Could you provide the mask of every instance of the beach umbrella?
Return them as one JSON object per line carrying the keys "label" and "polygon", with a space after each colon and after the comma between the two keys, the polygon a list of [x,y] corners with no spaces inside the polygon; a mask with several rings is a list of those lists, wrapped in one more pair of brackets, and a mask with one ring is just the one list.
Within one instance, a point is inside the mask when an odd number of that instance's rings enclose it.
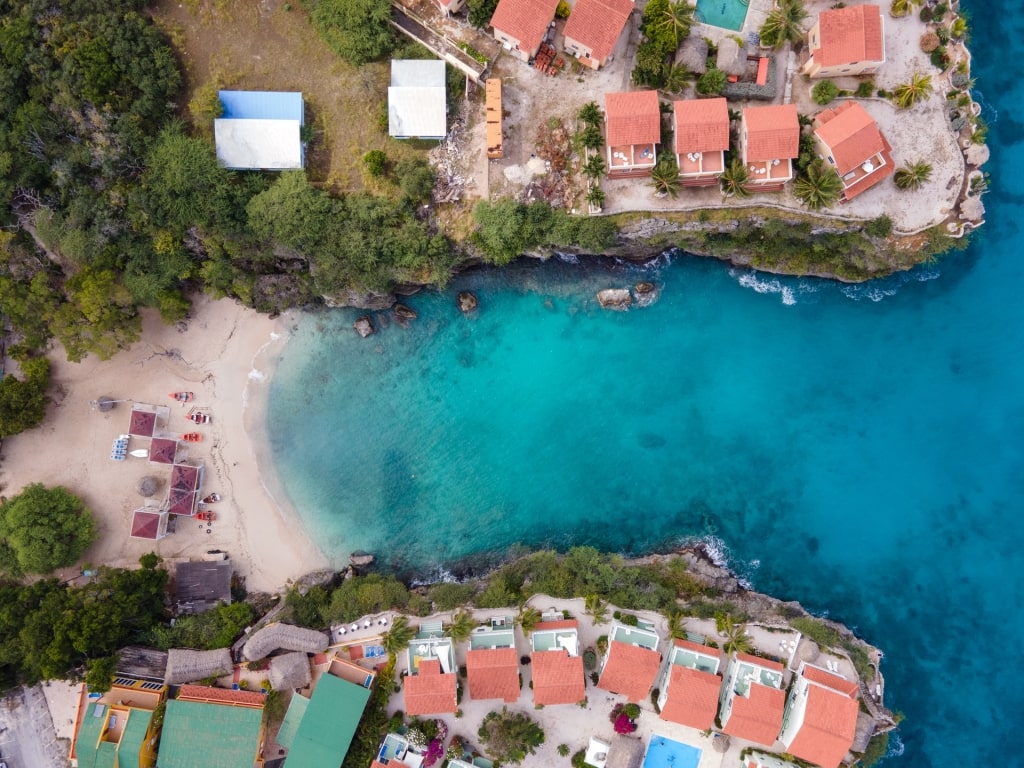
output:
{"label": "beach umbrella", "polygon": [[117,401],[108,396],[101,396],[95,401],[98,409],[102,412],[108,412],[114,409]]}
{"label": "beach umbrella", "polygon": [[159,481],[154,476],[144,476],[139,483],[138,491],[141,496],[148,497],[154,496],[159,487]]}
{"label": "beach umbrella", "polygon": [[713,748],[716,752],[724,753],[728,750],[730,742],[730,737],[725,734],[715,734],[712,744]]}

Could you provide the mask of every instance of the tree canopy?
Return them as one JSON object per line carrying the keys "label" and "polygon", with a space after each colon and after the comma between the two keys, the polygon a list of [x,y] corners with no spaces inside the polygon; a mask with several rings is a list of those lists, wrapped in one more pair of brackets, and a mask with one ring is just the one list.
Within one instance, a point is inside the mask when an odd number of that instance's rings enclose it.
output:
{"label": "tree canopy", "polygon": [[90,512],[79,498],[62,487],[47,488],[41,484],[33,484],[26,487],[21,493],[0,505],[0,568],[10,574],[46,574],[74,563],[96,537],[95,523]]}
{"label": "tree canopy", "polygon": [[478,731],[478,736],[490,755],[499,763],[519,763],[528,755],[534,754],[536,748],[544,743],[545,737],[543,730],[532,718],[521,712],[509,712],[506,707],[500,712],[491,712],[484,719]]}
{"label": "tree canopy", "polygon": [[357,65],[378,59],[390,51],[394,41],[390,25],[391,7],[389,0],[315,0],[312,4],[312,19],[323,37],[338,55],[350,63]]}
{"label": "tree canopy", "polygon": [[46,394],[50,379],[50,363],[45,357],[30,357],[24,354],[20,360],[22,379],[9,374],[0,379],[0,438],[16,434],[36,426],[44,419],[49,400]]}

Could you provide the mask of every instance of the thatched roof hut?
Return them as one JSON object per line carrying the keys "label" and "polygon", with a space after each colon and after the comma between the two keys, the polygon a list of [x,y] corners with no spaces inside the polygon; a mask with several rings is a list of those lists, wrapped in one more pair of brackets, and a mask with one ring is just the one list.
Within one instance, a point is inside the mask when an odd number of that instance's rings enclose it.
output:
{"label": "thatched roof hut", "polygon": [[306,687],[311,682],[311,673],[309,657],[303,652],[291,652],[272,658],[268,678],[272,687],[276,690],[297,689]]}
{"label": "thatched roof hut", "polygon": [[274,623],[257,631],[248,639],[243,647],[243,656],[250,661],[256,661],[264,658],[277,649],[313,654],[325,651],[329,643],[329,638],[325,633],[282,623]]}
{"label": "thatched roof hut", "polygon": [[118,661],[116,667],[116,676],[127,676],[135,678],[163,682],[165,678],[168,662],[168,652],[140,646],[127,646],[117,651]]}
{"label": "thatched roof hut", "polygon": [[705,39],[690,36],[681,44],[676,56],[676,63],[684,65],[688,71],[697,74],[705,74],[709,47]]}
{"label": "thatched roof hut", "polygon": [[727,37],[722,39],[719,45],[717,55],[717,67],[728,75],[741,76],[746,72],[747,64],[745,53],[741,46],[732,38]]}
{"label": "thatched roof hut", "polygon": [[233,668],[230,651],[226,648],[207,651],[198,651],[186,649],[172,649],[168,651],[166,674],[166,682],[170,685],[179,685],[209,678],[221,676],[231,673]]}
{"label": "thatched roof hut", "polygon": [[619,735],[612,740],[608,752],[605,768],[640,768],[643,757],[643,745],[639,739]]}

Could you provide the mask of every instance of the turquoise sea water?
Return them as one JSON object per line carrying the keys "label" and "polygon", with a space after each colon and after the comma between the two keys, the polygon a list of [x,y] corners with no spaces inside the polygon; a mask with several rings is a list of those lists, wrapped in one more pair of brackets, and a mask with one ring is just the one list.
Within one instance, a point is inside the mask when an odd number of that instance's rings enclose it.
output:
{"label": "turquoise sea water", "polygon": [[619,267],[608,273],[561,263],[463,275],[454,287],[476,290],[482,309],[473,318],[459,315],[452,292],[411,297],[420,317],[407,331],[392,325],[367,341],[350,330],[357,313],[339,312],[304,319],[285,351],[272,387],[268,429],[282,484],[308,526],[339,561],[359,547],[377,553],[394,565],[422,572],[520,542],[530,545],[588,542],[621,552],[641,552],[694,537],[714,536],[753,586],[844,621],[887,651],[888,704],[907,714],[891,765],[915,767],[1015,765],[1020,753],[1012,731],[1024,703],[1013,660],[1024,623],[1020,575],[1024,549],[1024,306],[1020,300],[1024,274],[1018,248],[1024,216],[1024,131],[1013,107],[1024,99],[1020,78],[1001,64],[1024,46],[1024,14],[1007,0],[986,4],[985,15],[1001,24],[975,24],[976,78],[991,127],[993,190],[986,198],[990,221],[970,249],[910,275],[852,289],[827,282],[756,276],[685,255],[651,270],[663,293],[654,306],[620,315],[596,308],[594,290],[638,281],[644,273]]}

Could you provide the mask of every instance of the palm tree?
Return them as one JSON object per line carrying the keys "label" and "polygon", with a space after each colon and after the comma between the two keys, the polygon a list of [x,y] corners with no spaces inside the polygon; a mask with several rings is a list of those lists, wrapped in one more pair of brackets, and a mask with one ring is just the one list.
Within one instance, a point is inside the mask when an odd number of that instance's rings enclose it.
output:
{"label": "palm tree", "polygon": [[905,165],[895,171],[894,180],[898,188],[904,190],[917,190],[919,187],[930,179],[933,169],[932,165],[924,161],[919,161]]}
{"label": "palm tree", "polygon": [[592,156],[583,164],[582,169],[583,174],[589,178],[596,179],[600,177],[605,173],[606,167],[604,160],[598,153]]}
{"label": "palm tree", "polygon": [[752,193],[747,186],[749,178],[749,172],[746,166],[740,158],[736,157],[732,159],[728,167],[723,172],[720,177],[721,190],[724,198],[732,197],[743,198],[750,197]]}
{"label": "palm tree", "polygon": [[685,64],[669,64],[665,71],[665,77],[662,89],[669,93],[680,93],[686,86],[690,77],[690,73]]}
{"label": "palm tree", "polygon": [[892,0],[890,7],[890,14],[895,18],[899,18],[908,15],[913,7],[920,4],[921,0]]}
{"label": "palm tree", "polygon": [[528,633],[532,631],[540,621],[542,615],[535,607],[527,606],[522,608],[517,619],[524,633]]}
{"label": "palm tree", "polygon": [[400,652],[407,648],[415,635],[415,629],[409,625],[408,618],[403,615],[398,615],[393,618],[391,625],[391,629],[382,635],[382,644],[386,652],[393,658]]}
{"label": "palm tree", "polygon": [[452,618],[452,622],[449,629],[449,635],[454,642],[463,642],[469,639],[476,625],[476,621],[472,614],[468,610],[462,609],[453,614]]}
{"label": "palm tree", "polygon": [[804,33],[802,25],[808,14],[804,7],[802,0],[779,0],[777,7],[770,12],[759,32],[762,45],[780,49],[786,42],[798,43],[803,39]]}
{"label": "palm tree", "polygon": [[666,616],[668,624],[669,633],[672,639],[687,639],[687,635],[685,623],[685,616],[676,606],[668,611]]}
{"label": "palm tree", "polygon": [[587,191],[586,199],[589,205],[595,208],[599,209],[603,208],[606,197],[605,193],[599,185],[594,185]]}
{"label": "palm tree", "polygon": [[676,197],[680,186],[679,177],[679,170],[673,155],[664,155],[651,171],[651,180],[658,196],[670,195]]}
{"label": "palm tree", "polygon": [[825,165],[821,159],[817,158],[807,166],[805,173],[797,178],[794,188],[794,194],[810,209],[814,211],[833,206],[838,200],[842,189],[842,181],[832,166]]}
{"label": "palm tree", "polygon": [[915,73],[912,77],[910,82],[901,84],[894,89],[893,96],[894,103],[900,108],[908,108],[928,97],[932,90],[932,80],[931,75]]}
{"label": "palm tree", "polygon": [[596,102],[588,102],[578,111],[577,118],[588,125],[598,125],[602,122],[603,118],[601,110]]}
{"label": "palm tree", "polygon": [[684,0],[669,1],[665,7],[660,17],[652,25],[652,30],[664,31],[672,35],[677,49],[681,41],[688,36],[695,19],[695,7]]}
{"label": "palm tree", "polygon": [[592,616],[594,624],[604,623],[607,619],[607,607],[603,600],[597,594],[590,594],[585,597],[585,611],[588,615]]}
{"label": "palm tree", "polygon": [[752,638],[745,632],[746,624],[735,624],[730,622],[722,633],[726,638],[722,647],[726,654],[737,653],[745,653],[750,654],[755,650]]}

